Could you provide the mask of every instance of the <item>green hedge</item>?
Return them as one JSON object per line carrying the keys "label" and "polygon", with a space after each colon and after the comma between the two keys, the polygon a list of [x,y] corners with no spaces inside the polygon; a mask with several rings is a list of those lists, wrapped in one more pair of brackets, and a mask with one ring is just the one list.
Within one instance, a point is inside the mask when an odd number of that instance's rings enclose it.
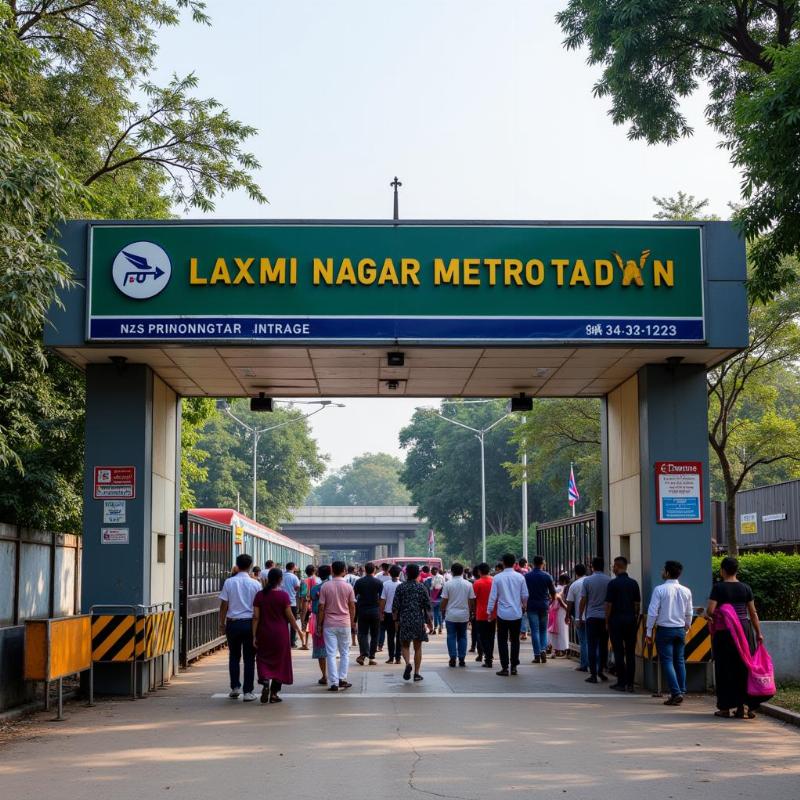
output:
{"label": "green hedge", "polygon": [[[757,610],[762,620],[800,620],[800,554],[789,555],[782,553],[752,553],[739,556],[739,579],[749,585],[754,593]],[[713,557],[714,580],[718,579],[719,567],[722,557]]]}

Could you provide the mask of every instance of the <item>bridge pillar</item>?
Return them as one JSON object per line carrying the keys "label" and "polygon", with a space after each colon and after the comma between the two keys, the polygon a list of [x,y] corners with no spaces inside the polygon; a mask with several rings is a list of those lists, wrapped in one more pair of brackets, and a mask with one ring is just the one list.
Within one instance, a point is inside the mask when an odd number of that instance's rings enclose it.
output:
{"label": "bridge pillar", "polygon": [[398,532],[397,557],[403,557],[406,555],[405,548],[405,534],[402,532]]}

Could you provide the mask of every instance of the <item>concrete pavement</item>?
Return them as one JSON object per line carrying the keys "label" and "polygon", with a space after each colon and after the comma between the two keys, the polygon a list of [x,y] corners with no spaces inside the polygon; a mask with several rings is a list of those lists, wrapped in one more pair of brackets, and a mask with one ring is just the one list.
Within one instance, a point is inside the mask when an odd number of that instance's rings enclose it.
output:
{"label": "concrete pavement", "polygon": [[449,669],[442,636],[426,646],[422,684],[403,683],[400,666],[351,667],[352,690],[331,695],[315,683],[320,674],[308,651],[294,651],[295,685],[284,690],[285,703],[271,706],[227,700],[227,651],[203,659],[148,699],[103,701],[92,710],[70,703],[65,723],[50,723],[51,714],[40,714],[0,748],[0,796],[5,800],[144,800],[228,800],[241,797],[262,798],[432,797],[476,800],[544,796],[601,800],[768,797],[772,800],[796,800],[800,794],[800,730],[764,717],[751,721],[715,719],[708,698],[690,698],[680,709],[666,708],[646,694],[622,695],[585,683],[571,661],[552,661],[543,667],[530,665],[530,642],[523,643],[524,660],[518,678],[501,678],[469,659],[467,669]]}

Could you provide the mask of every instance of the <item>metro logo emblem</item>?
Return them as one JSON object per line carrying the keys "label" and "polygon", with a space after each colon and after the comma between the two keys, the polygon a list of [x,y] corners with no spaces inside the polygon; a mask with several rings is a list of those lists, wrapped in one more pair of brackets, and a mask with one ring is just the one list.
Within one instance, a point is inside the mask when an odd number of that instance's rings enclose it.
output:
{"label": "metro logo emblem", "polygon": [[112,274],[115,285],[124,294],[133,299],[147,299],[158,295],[167,285],[171,276],[172,269],[170,260],[166,252],[158,245],[144,240],[130,244],[117,253],[112,266]]}

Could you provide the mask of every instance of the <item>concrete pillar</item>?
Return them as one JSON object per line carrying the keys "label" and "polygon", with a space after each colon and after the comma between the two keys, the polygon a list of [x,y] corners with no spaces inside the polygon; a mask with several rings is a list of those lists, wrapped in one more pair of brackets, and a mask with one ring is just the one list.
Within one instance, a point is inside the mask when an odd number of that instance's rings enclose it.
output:
{"label": "concrete pillar", "polygon": [[[693,365],[671,367],[657,364],[644,366],[637,374],[608,395],[604,405],[605,417],[603,427],[604,476],[606,481],[608,546],[607,567],[615,555],[624,554],[630,561],[629,573],[641,583],[644,602],[648,600],[653,587],[661,581],[661,572],[665,559],[677,559],[684,565],[682,582],[692,590],[695,605],[703,605],[711,582],[710,522],[708,514],[708,459],[707,398],[704,368]],[[699,461],[703,466],[704,523],[661,524],[657,522],[655,467],[656,461]]]}
{"label": "concrete pillar", "polygon": [[399,557],[403,557],[406,555],[405,550],[405,534],[402,532],[398,532],[397,555]]}
{"label": "concrete pillar", "polygon": [[[86,468],[84,492],[84,525],[82,575],[82,608],[87,613],[92,605],[127,605],[144,606],[167,601],[177,610],[178,526],[179,465],[178,452],[180,416],[178,397],[146,365],[126,364],[121,366],[89,364],[86,373]],[[94,467],[135,467],[135,498],[125,500],[125,522],[104,523],[104,500],[94,498]],[[127,664],[97,664],[95,672],[95,688],[100,693],[125,693],[129,691],[130,670]],[[127,531],[127,543],[103,544],[101,532],[105,527]],[[140,689],[147,686],[147,665],[141,665],[138,674]]]}

